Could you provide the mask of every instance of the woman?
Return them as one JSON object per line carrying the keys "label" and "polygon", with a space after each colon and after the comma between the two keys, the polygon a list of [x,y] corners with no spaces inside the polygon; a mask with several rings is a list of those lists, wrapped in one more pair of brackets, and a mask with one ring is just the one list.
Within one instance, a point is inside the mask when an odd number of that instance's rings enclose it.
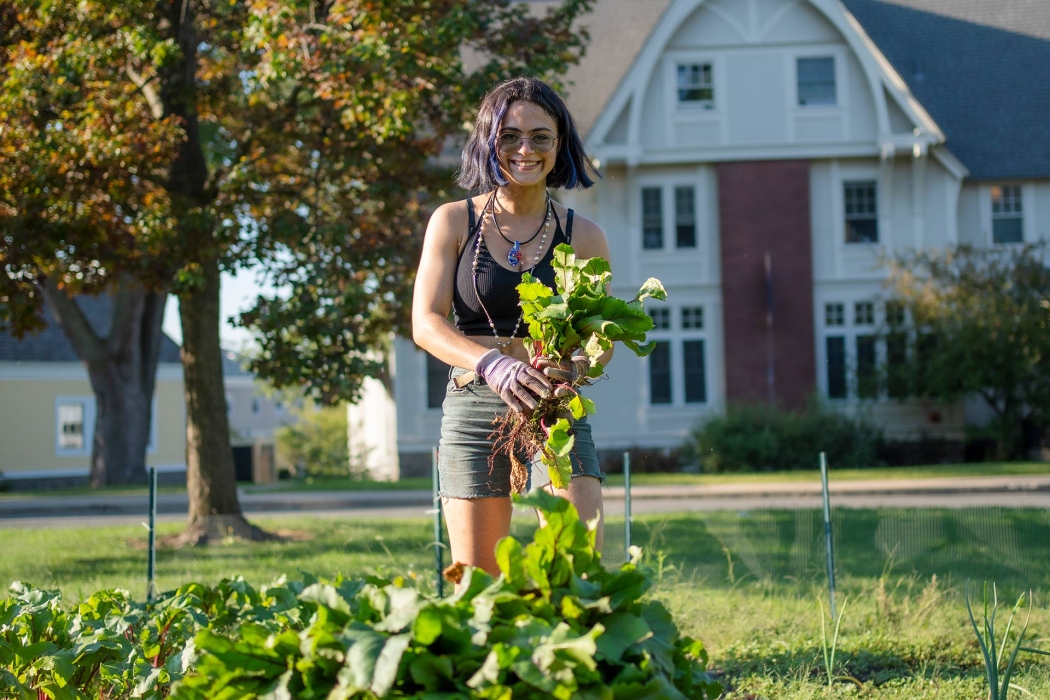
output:
{"label": "woman", "polygon": [[[511,409],[528,415],[552,389],[548,377],[570,379],[587,366],[581,357],[560,367],[542,362],[543,371],[532,367],[522,340],[527,334],[515,288],[525,271],[554,288],[552,251],[559,243],[570,242],[579,258],[610,257],[606,237],[598,225],[551,200],[547,187],[591,187],[594,183],[587,173],[591,169],[573,120],[560,97],[541,80],[517,77],[494,88],[484,98],[463,155],[458,183],[477,196],[438,207],[429,222],[415,285],[412,312],[413,338],[417,345],[454,368],[444,403],[439,459],[441,493],[453,560],[498,574],[494,551],[497,541],[509,533],[512,514],[509,459],[502,455],[491,461],[493,419]],[[568,490],[547,489],[573,502],[584,520],[602,516],[601,473],[588,423],[577,421],[573,474]],[[597,543],[601,547],[603,527],[599,518]],[[455,323],[449,321],[449,310],[455,311]]]}

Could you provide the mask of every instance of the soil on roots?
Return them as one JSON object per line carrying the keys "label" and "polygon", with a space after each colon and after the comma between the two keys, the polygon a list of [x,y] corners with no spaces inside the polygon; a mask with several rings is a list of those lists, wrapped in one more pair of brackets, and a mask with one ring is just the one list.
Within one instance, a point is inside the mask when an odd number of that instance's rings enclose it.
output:
{"label": "soil on roots", "polygon": [[[490,472],[494,466],[496,458],[502,454],[509,458],[511,465],[510,483],[512,493],[521,494],[525,492],[528,482],[529,471],[526,463],[519,458],[524,454],[529,459],[544,448],[545,440],[539,421],[522,415],[514,411],[508,411],[494,419],[493,423],[495,427],[489,438],[493,440],[493,451],[488,460]],[[537,413],[544,410],[542,403],[537,409]]]}
{"label": "soil on roots", "polygon": [[250,542],[278,542],[285,541],[284,537],[264,530],[250,523],[240,514],[234,515],[210,515],[197,517],[190,521],[182,532],[160,538],[157,545],[172,548],[192,547],[228,542],[231,538]]}

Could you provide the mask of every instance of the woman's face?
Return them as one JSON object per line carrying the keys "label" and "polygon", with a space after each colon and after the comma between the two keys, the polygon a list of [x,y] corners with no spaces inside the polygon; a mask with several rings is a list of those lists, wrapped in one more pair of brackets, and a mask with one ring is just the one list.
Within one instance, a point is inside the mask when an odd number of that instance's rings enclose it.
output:
{"label": "woman's face", "polygon": [[[519,101],[511,104],[507,110],[496,139],[499,161],[503,174],[512,184],[524,187],[545,186],[547,175],[553,170],[557,157],[559,136],[555,119],[542,108],[534,103]],[[552,146],[546,153],[538,151],[532,141],[535,136],[541,148],[545,143]],[[507,144],[515,141],[514,136],[527,138],[520,141],[514,150],[507,150]]]}

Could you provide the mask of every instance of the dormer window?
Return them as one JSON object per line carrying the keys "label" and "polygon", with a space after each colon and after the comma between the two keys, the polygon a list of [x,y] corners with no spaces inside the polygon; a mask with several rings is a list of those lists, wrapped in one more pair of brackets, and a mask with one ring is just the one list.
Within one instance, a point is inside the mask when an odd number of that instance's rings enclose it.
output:
{"label": "dormer window", "polygon": [[689,109],[710,109],[714,108],[713,75],[711,63],[689,63],[677,65],[677,98],[679,107]]}
{"label": "dormer window", "polygon": [[799,106],[833,106],[837,104],[835,72],[835,63],[833,57],[797,58],[797,89]]}
{"label": "dormer window", "polygon": [[1023,225],[1022,188],[1017,185],[991,186],[993,243],[1020,243],[1024,241]]}

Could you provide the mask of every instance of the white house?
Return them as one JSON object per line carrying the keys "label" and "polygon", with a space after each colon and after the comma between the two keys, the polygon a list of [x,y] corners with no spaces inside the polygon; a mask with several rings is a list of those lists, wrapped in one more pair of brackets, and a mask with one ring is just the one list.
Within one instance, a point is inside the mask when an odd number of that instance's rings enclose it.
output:
{"label": "white house", "polygon": [[[649,275],[666,283],[669,301],[651,306],[659,346],[647,360],[619,351],[606,380],[589,390],[600,408],[592,423],[599,449],[674,448],[702,418],[723,410],[727,402],[770,399],[795,407],[816,391],[844,410],[864,410],[898,440],[933,435],[962,441],[966,408],[892,400],[865,379],[890,349],[874,338],[888,311],[880,299],[885,273],[878,262],[883,253],[961,243],[994,246],[1048,238],[1050,221],[1050,4],[1022,0],[959,2],[952,0],[599,0],[585,21],[593,37],[584,62],[570,72],[568,101],[604,178],[593,190],[555,193],[559,200],[602,224],[611,244],[615,295],[629,297]],[[360,415],[396,416],[396,446],[402,473],[419,473],[437,442],[446,368],[400,337],[395,343],[393,394],[372,386]],[[385,446],[391,453],[393,432],[387,427]]]}

